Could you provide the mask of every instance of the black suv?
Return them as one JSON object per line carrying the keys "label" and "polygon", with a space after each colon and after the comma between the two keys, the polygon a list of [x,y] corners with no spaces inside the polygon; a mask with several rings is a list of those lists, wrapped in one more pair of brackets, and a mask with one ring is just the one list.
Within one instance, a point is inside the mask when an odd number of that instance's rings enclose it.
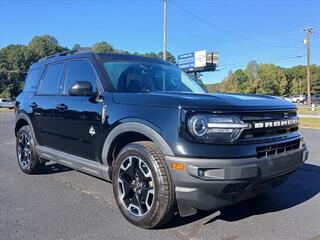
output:
{"label": "black suv", "polygon": [[254,196],[261,193],[282,182],[308,158],[308,151],[298,128],[298,121],[295,106],[289,102],[270,96],[231,94],[208,94],[205,89],[188,75],[173,65],[161,60],[128,55],[95,54],[91,52],[71,51],[47,57],[32,65],[28,73],[23,92],[16,99],[16,121],[15,126],[17,159],[23,172],[31,174],[42,168],[47,161],[52,161],[107,180],[112,180],[114,193],[120,211],[130,222],[141,227],[150,228],[165,224],[177,210],[182,217],[195,214],[198,209],[204,210],[217,209]]}

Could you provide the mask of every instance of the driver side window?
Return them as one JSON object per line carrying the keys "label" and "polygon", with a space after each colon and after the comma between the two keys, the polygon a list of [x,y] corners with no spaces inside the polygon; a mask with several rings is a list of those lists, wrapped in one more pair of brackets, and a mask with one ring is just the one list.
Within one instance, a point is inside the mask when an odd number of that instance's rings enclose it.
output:
{"label": "driver side window", "polygon": [[88,61],[84,60],[79,60],[81,61],[72,61],[67,63],[67,68],[65,78],[64,90],[63,93],[68,95],[69,93],[68,91],[76,81],[87,81],[91,83],[92,84],[92,88],[94,92],[97,91],[97,77],[91,65]]}

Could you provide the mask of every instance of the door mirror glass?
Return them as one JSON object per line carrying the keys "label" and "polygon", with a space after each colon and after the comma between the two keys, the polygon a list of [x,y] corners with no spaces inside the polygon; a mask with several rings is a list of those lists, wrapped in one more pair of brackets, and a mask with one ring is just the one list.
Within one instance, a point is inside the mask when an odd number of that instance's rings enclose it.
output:
{"label": "door mirror glass", "polygon": [[68,90],[70,95],[73,96],[90,96],[97,95],[97,93],[95,92],[93,92],[93,88],[91,83],[87,81],[78,81],[74,82],[69,90]]}

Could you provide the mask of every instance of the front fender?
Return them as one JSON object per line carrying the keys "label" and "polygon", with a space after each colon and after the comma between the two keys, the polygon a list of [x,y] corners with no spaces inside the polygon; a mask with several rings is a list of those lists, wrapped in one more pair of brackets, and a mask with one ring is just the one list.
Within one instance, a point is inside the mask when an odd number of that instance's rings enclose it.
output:
{"label": "front fender", "polygon": [[174,156],[174,154],[170,147],[157,130],[156,132],[157,127],[155,125],[154,128],[153,128],[144,124],[136,122],[124,122],[114,128],[108,135],[104,143],[102,153],[102,161],[104,165],[108,166],[108,156],[110,148],[113,142],[116,138],[118,136],[121,134],[128,132],[136,132],[144,135],[153,141],[165,155]]}

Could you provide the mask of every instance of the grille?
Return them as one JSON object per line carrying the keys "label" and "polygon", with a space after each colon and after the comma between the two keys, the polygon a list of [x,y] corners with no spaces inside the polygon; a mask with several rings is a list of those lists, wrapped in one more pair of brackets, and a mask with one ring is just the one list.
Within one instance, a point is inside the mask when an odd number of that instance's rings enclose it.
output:
{"label": "grille", "polygon": [[278,144],[269,145],[261,147],[258,147],[256,148],[257,158],[265,157],[278,154],[285,152],[286,152],[299,148],[300,144],[300,140],[296,140],[292,141]]}
{"label": "grille", "polygon": [[263,137],[274,136],[282,134],[286,134],[292,132],[294,132],[298,130],[298,127],[294,126],[296,127],[286,128],[278,128],[270,129],[256,130],[252,129],[243,131],[241,138],[245,139],[249,139]]}
{"label": "grille", "polygon": [[[258,122],[279,121],[285,120],[296,119],[297,114],[295,110],[288,111],[262,112],[249,113],[245,113],[241,114],[241,119],[243,122],[253,124]],[[241,135],[239,141],[245,141],[254,140],[258,138],[281,135],[282,134],[287,134],[298,130],[298,125],[297,125],[271,127],[259,128],[261,129],[253,128],[244,130]]]}

